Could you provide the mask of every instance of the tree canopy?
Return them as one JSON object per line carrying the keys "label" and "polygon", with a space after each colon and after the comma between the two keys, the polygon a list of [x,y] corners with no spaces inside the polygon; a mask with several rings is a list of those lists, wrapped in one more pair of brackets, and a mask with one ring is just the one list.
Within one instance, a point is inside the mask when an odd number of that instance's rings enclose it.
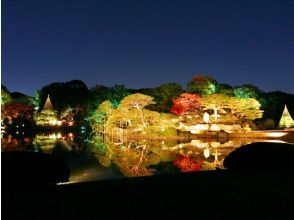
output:
{"label": "tree canopy", "polygon": [[173,105],[171,111],[173,113],[177,115],[182,115],[189,112],[191,113],[192,112],[197,113],[200,107],[200,101],[199,103],[200,97],[200,96],[196,94],[188,93],[184,93],[175,99],[173,99]]}
{"label": "tree canopy", "polygon": [[213,94],[218,92],[218,85],[217,81],[213,78],[209,76],[201,75],[197,75],[192,78],[192,80],[188,83],[187,90],[188,92],[203,95]]}
{"label": "tree canopy", "polygon": [[214,120],[216,122],[218,118],[219,117],[218,112],[227,112],[224,110],[232,107],[232,104],[231,99],[229,96],[221,94],[213,94],[209,95],[206,95],[202,97],[201,98],[201,106],[204,111],[207,110],[213,110]]}
{"label": "tree canopy", "polygon": [[1,86],[1,107],[6,104],[12,102],[12,98],[9,92],[5,86]]}

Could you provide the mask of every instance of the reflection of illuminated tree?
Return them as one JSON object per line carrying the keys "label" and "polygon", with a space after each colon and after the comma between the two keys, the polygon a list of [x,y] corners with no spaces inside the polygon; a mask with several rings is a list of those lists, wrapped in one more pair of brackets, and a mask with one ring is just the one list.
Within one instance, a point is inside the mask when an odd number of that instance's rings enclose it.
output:
{"label": "reflection of illuminated tree", "polygon": [[201,165],[202,161],[197,160],[193,159],[189,156],[185,155],[181,155],[175,160],[174,160],[173,164],[179,168],[180,168],[182,172],[188,172],[197,171],[201,170]]}
{"label": "reflection of illuminated tree", "polygon": [[204,170],[214,170],[217,168],[223,168],[222,164],[224,157],[234,150],[235,142],[221,144],[220,142],[214,141],[207,142],[207,140],[196,140],[190,143],[185,143],[177,144],[177,142],[165,142],[129,141],[122,144],[116,144],[107,139],[99,138],[101,139],[96,139],[96,143],[93,143],[95,155],[101,164],[106,167],[110,167],[114,163],[123,175],[131,177],[136,176],[152,175],[155,171],[153,168],[160,169],[160,164],[168,163],[173,164],[174,169],[181,170],[182,172],[186,172]]}
{"label": "reflection of illuminated tree", "polygon": [[54,147],[57,140],[56,138],[50,138],[49,135],[47,135],[37,134],[33,142],[36,148],[44,152],[51,152]]}
{"label": "reflection of illuminated tree", "polygon": [[68,151],[72,151],[72,146],[74,145],[72,133],[70,133],[66,136],[59,133],[57,134],[53,133],[51,134],[37,134],[34,139],[33,143],[36,149],[41,151],[43,152],[52,153],[52,151],[55,147],[57,143],[58,144],[63,147],[64,150]]}
{"label": "reflection of illuminated tree", "polygon": [[133,176],[143,176],[152,174],[152,170],[148,167],[153,164],[156,164],[160,162],[160,155],[154,151],[152,147],[151,147],[145,143],[141,142],[142,143],[132,141],[124,144],[117,145],[109,141],[103,142],[103,147],[101,147],[102,139],[96,139],[97,143],[93,142],[95,154],[100,163],[104,166],[109,167],[113,163],[117,165],[122,173],[126,176],[132,177]]}
{"label": "reflection of illuminated tree", "polygon": [[15,138],[10,135],[7,135],[1,138],[1,150],[4,151],[15,151],[13,150],[20,151],[33,150],[32,139],[31,137],[28,137],[20,139]]}
{"label": "reflection of illuminated tree", "polygon": [[105,167],[107,167],[111,166],[111,161],[113,158],[112,144],[111,142],[107,145],[103,136],[95,135],[91,141],[92,145],[92,150],[94,151],[95,155],[99,162],[99,163]]}
{"label": "reflection of illuminated tree", "polygon": [[120,151],[121,156],[122,157],[114,160],[114,161],[120,168],[124,175],[129,176],[143,176],[150,175],[153,173],[146,167],[148,167],[147,163],[150,163],[153,158],[151,157],[152,153],[148,145],[137,143],[130,143],[127,148],[125,148]]}
{"label": "reflection of illuminated tree", "polygon": [[222,163],[219,159],[219,155],[222,155],[218,152],[217,148],[215,148],[215,152],[211,154],[214,155],[214,163],[213,163],[215,167],[219,167],[223,164]]}

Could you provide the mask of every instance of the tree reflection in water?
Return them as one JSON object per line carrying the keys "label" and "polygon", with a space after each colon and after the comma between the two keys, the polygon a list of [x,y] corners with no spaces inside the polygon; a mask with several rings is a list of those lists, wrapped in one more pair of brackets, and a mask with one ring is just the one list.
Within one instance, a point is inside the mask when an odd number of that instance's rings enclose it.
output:
{"label": "tree reflection in water", "polygon": [[[238,139],[223,143],[219,142],[216,140],[193,140],[187,143],[177,143],[177,141],[148,141],[144,140],[138,141],[130,141],[123,143],[115,143],[106,138],[96,138],[93,142],[93,150],[100,163],[104,166],[109,167],[113,164],[115,164],[123,175],[128,177],[152,175],[159,172],[161,173],[168,172],[171,164],[178,172],[186,172],[208,170],[213,170],[217,168],[223,168],[223,161],[226,155],[235,149],[247,143]],[[164,163],[170,163],[169,169],[164,170],[164,166],[160,165]]]}
{"label": "tree reflection in water", "polygon": [[57,133],[53,134],[38,134],[34,137],[13,137],[10,135],[3,136],[1,140],[2,144],[2,151],[9,151],[13,150],[26,151],[35,151],[53,154],[60,156],[68,163],[71,169],[71,180],[78,181],[84,181],[102,179],[106,179],[124,176],[128,177],[145,176],[162,173],[199,171],[214,170],[217,168],[223,168],[223,159],[231,152],[242,145],[265,140],[252,140],[232,139],[225,142],[223,140],[211,139],[205,139],[191,140],[188,142],[179,142],[176,140],[168,140],[164,141],[160,140],[155,141],[139,140],[129,140],[123,143],[116,143],[105,137],[96,135],[87,141],[75,134],[70,133],[64,134]]}

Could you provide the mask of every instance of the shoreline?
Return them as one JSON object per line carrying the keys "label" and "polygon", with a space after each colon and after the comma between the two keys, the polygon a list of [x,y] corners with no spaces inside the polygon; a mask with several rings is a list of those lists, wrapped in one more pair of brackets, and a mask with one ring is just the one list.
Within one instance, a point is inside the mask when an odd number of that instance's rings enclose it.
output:
{"label": "shoreline", "polygon": [[140,219],[144,217],[150,219],[158,219],[158,217],[171,218],[177,217],[181,219],[262,219],[293,219],[292,205],[294,200],[294,191],[292,186],[294,182],[293,176],[289,174],[251,172],[247,171],[242,172],[218,171],[196,172],[172,174],[164,174],[156,176],[116,179],[55,186],[44,188],[37,187],[10,189],[3,191],[3,205],[2,210],[6,219],[17,219],[21,218],[40,219],[44,217],[48,219],[89,219],[100,218],[110,219],[121,218]]}
{"label": "shoreline", "polygon": [[[254,131],[247,131],[235,132],[227,133],[227,136],[225,136],[219,135],[219,132],[207,132],[199,134],[192,134],[189,132],[182,132],[178,135],[172,136],[174,137],[166,136],[154,136],[150,135],[146,136],[142,135],[125,135],[124,134],[123,139],[128,140],[130,139],[135,140],[166,141],[171,140],[176,140],[183,141],[197,139],[205,139],[222,140],[222,141],[234,139],[259,139],[270,140],[293,141],[294,144],[294,130],[258,130]],[[108,138],[119,139],[120,137],[119,136],[115,136],[111,137],[111,135],[107,135]]]}

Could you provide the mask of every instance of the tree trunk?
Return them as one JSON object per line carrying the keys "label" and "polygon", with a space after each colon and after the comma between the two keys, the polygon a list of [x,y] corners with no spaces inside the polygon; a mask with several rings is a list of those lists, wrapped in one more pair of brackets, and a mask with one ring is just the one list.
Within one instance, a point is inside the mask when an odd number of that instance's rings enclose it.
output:
{"label": "tree trunk", "polygon": [[147,128],[147,124],[144,117],[143,111],[144,110],[140,109],[139,110],[141,117],[142,123],[145,128]]}
{"label": "tree trunk", "polygon": [[215,123],[217,120],[217,110],[218,109],[214,108],[214,115]]}

